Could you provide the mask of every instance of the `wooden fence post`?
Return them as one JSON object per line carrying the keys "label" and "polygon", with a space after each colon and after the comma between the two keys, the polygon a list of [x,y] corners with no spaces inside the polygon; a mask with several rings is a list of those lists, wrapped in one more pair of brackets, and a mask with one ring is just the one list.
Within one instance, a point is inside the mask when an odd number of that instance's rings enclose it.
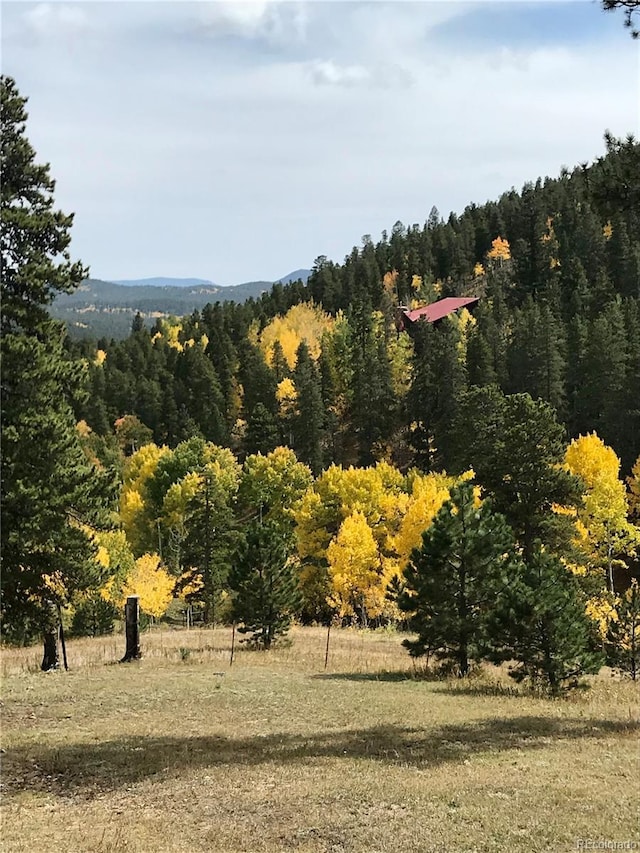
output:
{"label": "wooden fence post", "polygon": [[133,660],[137,660],[141,658],[140,642],[139,615],[139,596],[129,596],[126,601],[125,610],[126,653],[120,662],[127,662]]}
{"label": "wooden fence post", "polygon": [[327,627],[326,647],[325,652],[324,668],[326,671],[328,664],[329,654],[330,634],[331,624],[332,620],[330,620]]}
{"label": "wooden fence post", "polygon": [[234,657],[235,643],[236,624],[234,620],[232,630],[231,653],[229,666],[232,666]]}

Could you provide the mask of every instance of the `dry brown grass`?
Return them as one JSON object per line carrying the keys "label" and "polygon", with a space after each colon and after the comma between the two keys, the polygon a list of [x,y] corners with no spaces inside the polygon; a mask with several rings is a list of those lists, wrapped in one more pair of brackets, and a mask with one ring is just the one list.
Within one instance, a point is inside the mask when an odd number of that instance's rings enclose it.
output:
{"label": "dry brown grass", "polygon": [[268,653],[240,651],[229,669],[230,631],[158,631],[144,637],[144,659],[137,664],[111,665],[125,651],[122,637],[69,643],[70,672],[40,674],[39,649],[9,650],[3,653],[3,842],[7,853],[138,851],[211,851],[219,853],[281,851],[347,853],[385,851],[537,851],[576,849],[576,838],[638,842],[638,787],[637,692],[631,683],[600,676],[590,692],[554,702],[505,689],[503,675],[496,670],[467,684],[418,680],[397,635],[333,631],[329,669],[323,672],[325,631],[311,628],[292,631],[293,645]]}

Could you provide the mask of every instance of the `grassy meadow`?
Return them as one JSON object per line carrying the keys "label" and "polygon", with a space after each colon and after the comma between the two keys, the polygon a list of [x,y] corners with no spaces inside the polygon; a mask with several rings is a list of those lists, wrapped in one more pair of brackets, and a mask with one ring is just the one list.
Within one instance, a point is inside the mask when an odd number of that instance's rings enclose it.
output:
{"label": "grassy meadow", "polygon": [[6,853],[96,853],[172,851],[342,853],[453,851],[557,851],[577,849],[578,839],[640,842],[638,827],[638,688],[606,673],[593,680],[592,690],[555,701],[535,697],[511,686],[501,671],[493,668],[467,682],[420,679],[396,633],[332,630],[328,669],[324,671],[325,629],[297,628],[291,632],[292,645],[266,653],[238,649],[229,667],[231,630],[157,630],[143,635],[143,661],[124,665],[114,663],[124,652],[123,636],[68,642],[70,672],[40,673],[40,648],[2,650],[2,845]]}

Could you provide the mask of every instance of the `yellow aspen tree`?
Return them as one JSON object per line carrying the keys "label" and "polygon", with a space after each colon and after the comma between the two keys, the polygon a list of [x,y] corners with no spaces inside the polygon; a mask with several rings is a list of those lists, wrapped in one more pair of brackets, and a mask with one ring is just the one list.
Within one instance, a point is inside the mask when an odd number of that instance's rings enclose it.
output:
{"label": "yellow aspen tree", "polygon": [[123,485],[120,496],[120,518],[126,534],[134,553],[142,553],[148,545],[150,520],[147,515],[144,498],[144,489],[147,482],[154,474],[161,458],[171,451],[166,447],[158,447],[154,444],[147,444],[134,453],[126,462],[123,478]]}
{"label": "yellow aspen tree", "polygon": [[388,296],[393,299],[397,299],[397,291],[398,271],[396,270],[385,272],[383,279],[383,289]]}
{"label": "yellow aspen tree", "polygon": [[187,534],[187,521],[190,504],[202,486],[202,478],[197,472],[189,472],[179,481],[169,487],[163,499],[161,523],[166,535],[163,555],[169,562],[174,572],[178,573],[183,569],[182,560],[183,545]]}
{"label": "yellow aspen tree", "polygon": [[356,511],[343,521],[337,535],[331,542],[327,550],[331,588],[329,603],[337,608],[341,616],[356,616],[365,628],[370,618],[380,615],[384,607],[385,597],[385,588],[379,551],[372,531],[363,513]]}
{"label": "yellow aspen tree", "polygon": [[320,354],[320,343],[324,333],[331,330],[333,323],[333,319],[319,307],[311,303],[301,303],[290,308],[285,315],[276,317],[264,328],[259,337],[259,345],[268,364],[271,365],[273,357],[273,346],[275,342],[279,341],[288,364],[291,369],[295,368],[297,350],[302,340],[306,341],[311,356],[316,361]]}
{"label": "yellow aspen tree", "polygon": [[276,399],[278,403],[280,415],[285,420],[292,417],[296,413],[297,392],[294,383],[290,377],[286,377],[277,385],[276,392]]}
{"label": "yellow aspen tree", "polygon": [[260,513],[262,518],[276,519],[291,524],[292,508],[306,492],[313,482],[313,478],[310,468],[299,461],[291,448],[279,446],[266,455],[254,454],[247,457],[243,466],[239,490],[239,502],[244,512],[248,509],[256,514]]}
{"label": "yellow aspen tree", "polygon": [[452,320],[456,324],[459,334],[459,338],[456,346],[458,353],[458,360],[461,364],[466,365],[468,341],[472,331],[477,324],[476,320],[465,307],[459,313],[453,316]]}
{"label": "yellow aspen tree", "polygon": [[510,245],[507,239],[503,239],[500,235],[492,241],[492,247],[487,254],[487,258],[493,260],[499,260],[500,262],[507,261],[511,259]]}
{"label": "yellow aspen tree", "polygon": [[607,584],[610,593],[614,593],[614,567],[622,562],[619,558],[623,555],[633,556],[635,546],[640,544],[640,531],[628,521],[628,503],[624,483],[619,479],[620,461],[613,449],[607,446],[595,432],[573,440],[567,449],[565,459],[568,470],[582,479],[586,488],[583,506],[578,512],[578,517],[587,532],[591,562],[605,571]]}
{"label": "yellow aspen tree", "polygon": [[417,475],[413,482],[412,492],[408,506],[397,535],[394,540],[394,546],[397,556],[399,570],[403,570],[407,564],[412,551],[421,545],[423,533],[431,524],[435,516],[444,503],[449,499],[451,487],[455,484],[455,479],[439,472],[425,475]]}
{"label": "yellow aspen tree", "polygon": [[146,554],[136,560],[134,570],[127,578],[123,586],[117,603],[122,607],[128,596],[138,596],[141,611],[154,618],[160,618],[166,611],[172,599],[175,580],[161,565],[160,557],[156,554]]}
{"label": "yellow aspen tree", "polygon": [[298,554],[302,562],[300,574],[300,586],[305,605],[310,611],[318,612],[325,603],[329,581],[327,569],[327,549],[346,518],[358,511],[365,518],[381,555],[384,559],[393,557],[392,538],[397,534],[408,500],[406,479],[397,469],[385,462],[379,462],[375,467],[344,469],[336,464],[323,471],[293,508]]}

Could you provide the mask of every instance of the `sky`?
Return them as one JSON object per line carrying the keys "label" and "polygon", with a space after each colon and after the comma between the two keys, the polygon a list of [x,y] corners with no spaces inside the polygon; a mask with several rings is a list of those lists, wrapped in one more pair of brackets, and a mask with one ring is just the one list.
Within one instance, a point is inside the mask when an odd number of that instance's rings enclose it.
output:
{"label": "sky", "polygon": [[604,130],[620,136],[640,131],[640,41],[632,41],[619,13],[603,13],[597,0],[484,2],[379,0],[348,2],[337,0],[192,2],[171,0],[126,2],[2,2],[2,73],[12,76],[28,102],[27,134],[41,162],[50,162],[58,208],[75,214],[71,255],[90,266],[92,277],[110,280],[160,276],[205,278],[221,285],[276,279],[324,255],[339,263],[366,233],[376,240],[396,222],[424,224],[433,205],[444,215],[499,197],[502,192],[602,155]]}

